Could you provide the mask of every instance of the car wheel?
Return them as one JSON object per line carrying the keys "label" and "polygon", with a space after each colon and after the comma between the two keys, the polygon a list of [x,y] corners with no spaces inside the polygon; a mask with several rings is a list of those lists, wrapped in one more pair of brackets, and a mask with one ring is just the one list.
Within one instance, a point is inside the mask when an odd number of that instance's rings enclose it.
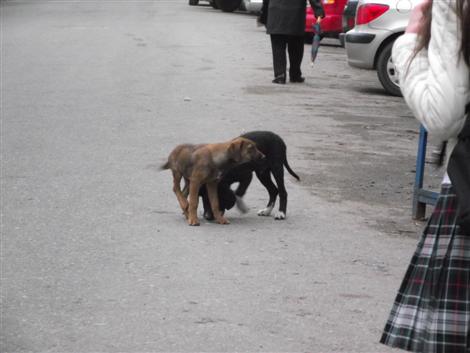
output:
{"label": "car wheel", "polygon": [[189,0],[189,5],[193,6],[198,5],[199,1],[200,0]]}
{"label": "car wheel", "polygon": [[378,57],[377,62],[377,72],[379,80],[386,91],[392,95],[397,96],[402,96],[400,89],[398,79],[398,75],[393,62],[391,55],[394,42],[390,42],[384,47]]}
{"label": "car wheel", "polygon": [[217,6],[224,12],[232,12],[239,8],[241,4],[241,0],[215,0]]}
{"label": "car wheel", "polygon": [[213,1],[210,1],[210,5],[215,9],[219,9],[215,0],[211,0]]}

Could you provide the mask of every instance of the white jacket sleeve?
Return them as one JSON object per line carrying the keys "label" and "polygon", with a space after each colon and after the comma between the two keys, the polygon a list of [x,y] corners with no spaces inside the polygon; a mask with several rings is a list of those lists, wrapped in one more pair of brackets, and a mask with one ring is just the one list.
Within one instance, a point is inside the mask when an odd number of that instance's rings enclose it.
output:
{"label": "white jacket sleeve", "polygon": [[432,15],[431,36],[428,50],[422,50],[411,60],[417,39],[417,34],[406,33],[397,39],[393,48],[392,57],[399,76],[401,90],[408,105],[416,117],[431,134],[435,134],[443,140],[456,136],[463,126],[465,113],[465,106],[470,99],[469,90],[469,70],[460,54],[461,35],[458,31],[456,11],[451,7],[452,0],[433,1]]}

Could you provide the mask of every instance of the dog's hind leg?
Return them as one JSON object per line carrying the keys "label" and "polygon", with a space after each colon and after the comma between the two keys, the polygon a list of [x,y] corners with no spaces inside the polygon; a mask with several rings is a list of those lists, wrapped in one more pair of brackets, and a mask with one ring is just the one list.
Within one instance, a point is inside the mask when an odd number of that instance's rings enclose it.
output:
{"label": "dog's hind leg", "polygon": [[286,218],[287,198],[288,195],[285,187],[284,180],[284,168],[282,164],[272,166],[271,171],[273,175],[276,182],[280,200],[279,211],[276,213],[275,218],[277,220],[282,220]]}
{"label": "dog's hind leg", "polygon": [[181,182],[182,176],[179,172],[173,171],[173,190],[176,196],[180,206],[186,218],[188,218],[188,201],[181,190]]}
{"label": "dog's hind leg", "polygon": [[203,215],[206,220],[214,220],[214,216],[211,209],[211,205],[209,199],[206,185],[202,185],[200,189],[199,194],[201,196],[203,204]]}
{"label": "dog's hind leg", "polygon": [[256,174],[261,183],[265,186],[269,194],[269,200],[266,208],[259,210],[258,213],[259,216],[269,216],[274,208],[276,200],[278,194],[278,190],[273,182],[271,178],[269,169],[266,169],[262,171],[256,171]]}
{"label": "dog's hind leg", "polygon": [[184,197],[187,199],[189,194],[189,179],[185,178],[184,179],[184,186],[182,192]]}

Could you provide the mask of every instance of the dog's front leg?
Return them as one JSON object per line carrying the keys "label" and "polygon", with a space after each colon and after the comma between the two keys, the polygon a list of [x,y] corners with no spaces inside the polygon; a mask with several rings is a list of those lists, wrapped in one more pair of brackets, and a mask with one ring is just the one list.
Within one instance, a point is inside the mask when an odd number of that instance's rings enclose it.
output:
{"label": "dog's front leg", "polygon": [[216,220],[219,224],[229,224],[230,222],[225,218],[223,216],[220,210],[219,205],[218,193],[217,191],[218,183],[215,181],[206,184],[207,189],[211,207],[214,216]]}
{"label": "dog's front leg", "polygon": [[199,226],[200,224],[197,217],[197,210],[199,198],[199,190],[201,186],[200,182],[196,180],[191,180],[190,184],[189,185],[189,211],[188,224],[191,226]]}

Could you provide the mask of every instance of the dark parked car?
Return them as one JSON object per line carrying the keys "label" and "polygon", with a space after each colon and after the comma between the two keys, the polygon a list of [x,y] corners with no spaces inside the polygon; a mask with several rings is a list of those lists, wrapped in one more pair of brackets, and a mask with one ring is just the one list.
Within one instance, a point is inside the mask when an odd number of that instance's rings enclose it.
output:
{"label": "dark parked car", "polygon": [[342,30],[343,32],[339,35],[339,39],[342,47],[345,47],[345,38],[346,32],[354,28],[355,24],[355,20],[357,8],[359,0],[348,0],[345,6],[342,18],[342,26],[343,26]]}
{"label": "dark parked car", "polygon": [[348,31],[354,27],[355,25],[355,20],[357,8],[359,1],[360,0],[348,0],[345,7],[343,14],[343,31],[344,33]]}
{"label": "dark parked car", "polygon": [[232,12],[238,9],[243,9],[244,5],[243,1],[241,0],[214,0],[215,3],[218,8],[225,12]]}

